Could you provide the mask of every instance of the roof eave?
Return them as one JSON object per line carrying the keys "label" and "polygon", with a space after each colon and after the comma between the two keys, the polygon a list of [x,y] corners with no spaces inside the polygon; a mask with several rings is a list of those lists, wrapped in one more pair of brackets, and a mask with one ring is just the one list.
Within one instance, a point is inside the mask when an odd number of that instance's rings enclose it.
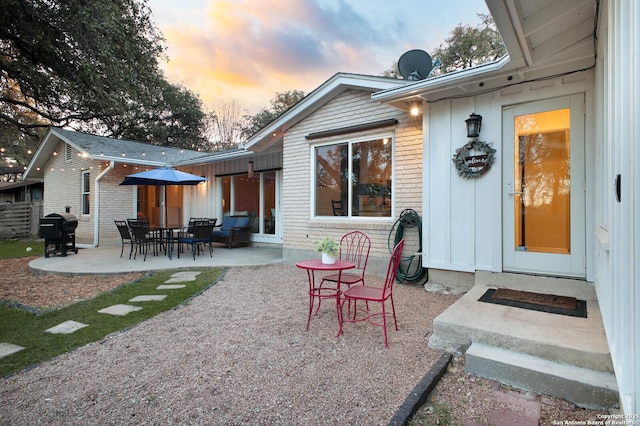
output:
{"label": "roof eave", "polygon": [[[487,90],[487,80],[515,71],[519,64],[512,61],[508,54],[495,61],[490,63],[429,79],[419,81],[408,86],[372,93],[372,99],[378,101],[392,105],[400,109],[409,110],[411,100],[418,98],[433,101],[447,92],[455,91],[469,96],[474,93],[467,87],[478,81],[478,92]],[[510,76],[512,81],[514,76]]]}
{"label": "roof eave", "polygon": [[258,151],[262,151],[273,145],[282,141],[283,134],[291,127],[310,115],[327,102],[345,90],[351,89],[377,91],[408,85],[407,81],[382,77],[337,73],[295,105],[253,136],[246,141],[243,148]]}

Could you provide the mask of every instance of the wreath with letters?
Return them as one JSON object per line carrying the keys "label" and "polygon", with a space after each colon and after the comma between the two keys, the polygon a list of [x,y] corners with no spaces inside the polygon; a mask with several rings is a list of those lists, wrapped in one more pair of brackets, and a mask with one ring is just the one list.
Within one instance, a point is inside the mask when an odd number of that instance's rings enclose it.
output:
{"label": "wreath with letters", "polygon": [[[459,176],[468,179],[479,177],[489,170],[495,160],[495,156],[496,150],[491,147],[491,143],[487,143],[482,141],[472,141],[457,149],[452,159]],[[472,152],[483,153],[480,155],[472,155]]]}

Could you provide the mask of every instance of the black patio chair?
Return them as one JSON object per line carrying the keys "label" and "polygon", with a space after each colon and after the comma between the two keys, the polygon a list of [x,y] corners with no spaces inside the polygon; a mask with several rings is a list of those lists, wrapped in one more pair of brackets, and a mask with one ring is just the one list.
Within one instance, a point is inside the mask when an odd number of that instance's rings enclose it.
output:
{"label": "black patio chair", "polygon": [[200,252],[201,246],[207,244],[209,249],[210,257],[212,257],[212,251],[211,234],[215,225],[215,220],[202,220],[193,222],[193,233],[179,233],[178,238],[178,259],[180,256],[180,252],[183,245],[190,245],[192,251],[194,261],[196,254]]}
{"label": "black patio chair", "polygon": [[148,247],[152,247],[154,256],[157,254],[156,247],[158,240],[150,230],[148,222],[133,219],[129,219],[127,222],[133,238],[132,242],[135,248],[134,257],[135,260],[138,252],[144,253],[144,260],[145,262],[148,251]]}
{"label": "black patio chair", "polygon": [[124,246],[126,241],[129,241],[130,247],[129,259],[131,259],[131,255],[133,251],[134,244],[133,243],[133,239],[126,221],[114,220],[116,226],[120,234],[122,244],[120,257],[122,258]]}

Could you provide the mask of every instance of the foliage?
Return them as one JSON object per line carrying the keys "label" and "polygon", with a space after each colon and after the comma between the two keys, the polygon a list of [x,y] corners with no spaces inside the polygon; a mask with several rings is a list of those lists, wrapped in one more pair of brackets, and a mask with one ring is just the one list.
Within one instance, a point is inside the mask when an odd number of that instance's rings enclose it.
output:
{"label": "foliage", "polygon": [[[479,177],[488,171],[491,167],[495,160],[496,149],[492,148],[492,143],[488,143],[483,141],[475,141],[475,140],[465,144],[464,146],[456,150],[456,153],[452,156],[452,161],[457,170],[459,176],[468,179]],[[475,166],[468,164],[467,159],[470,155],[470,151],[482,152],[486,156],[485,161]]]}
{"label": "foliage", "polygon": [[316,251],[321,253],[325,253],[333,257],[337,257],[340,251],[340,247],[339,243],[335,240],[328,237],[325,238],[314,243]]}
{"label": "foliage", "polygon": [[241,116],[241,109],[237,102],[233,101],[223,101],[219,102],[214,106],[213,110],[207,113],[205,120],[205,137],[207,140],[207,150],[212,151],[219,151],[227,149],[236,148],[242,141],[243,131],[242,129],[244,120],[246,120],[246,116]]}
{"label": "foliage", "polygon": [[274,98],[270,102],[270,108],[262,108],[259,112],[252,116],[245,116],[246,122],[242,130],[243,135],[247,138],[251,137],[274,120],[284,112],[304,98],[306,94],[302,91],[294,90],[292,91],[278,92]]}
{"label": "foliage", "polygon": [[[91,299],[38,315],[34,315],[26,310],[14,306],[0,305],[0,334],[4,340],[26,348],[0,360],[0,378],[14,373],[30,365],[36,364],[92,342],[99,341],[109,334],[125,329],[186,302],[212,285],[218,280],[222,272],[220,268],[212,268],[204,271],[184,288],[171,290],[164,300],[144,303],[144,309],[132,312],[125,316],[106,315],[97,311],[116,304],[132,304],[129,299],[142,294],[158,294],[156,288],[167,280],[176,271],[164,271],[148,277],[138,282],[130,283]],[[43,332],[70,319],[89,325],[71,334],[52,334]]]}
{"label": "foliage", "polygon": [[162,37],[151,21],[151,11],[143,0],[115,0],[107,2],[76,0],[4,0],[0,17],[0,130],[0,145],[7,148],[6,155],[21,163],[25,161],[19,149],[11,150],[15,146],[35,150],[40,136],[38,130],[50,126],[68,127],[106,136],[128,138],[160,144],[192,148],[199,143],[203,116],[200,99],[187,89],[169,84],[163,76],[158,63],[164,50]]}
{"label": "foliage", "polygon": [[[441,75],[494,61],[506,54],[506,48],[491,16],[478,13],[482,23],[474,27],[460,24],[451,31],[450,37],[430,54],[434,63],[437,59],[441,64],[434,68],[429,77]],[[398,69],[398,64],[396,60],[391,68],[382,72],[383,76],[398,79],[402,78]]]}
{"label": "foliage", "polygon": [[430,55],[440,60],[440,66],[431,74],[435,76],[473,67],[482,64],[494,61],[506,54],[506,49],[493,20],[490,15],[478,14],[482,21],[480,25],[473,27],[469,25],[459,25],[451,32],[451,36]]}
{"label": "foliage", "polygon": [[[44,254],[44,244],[42,240],[38,241],[34,240],[2,240],[0,243],[0,259],[5,259],[32,256],[40,256]],[[27,250],[31,247],[31,251]]]}

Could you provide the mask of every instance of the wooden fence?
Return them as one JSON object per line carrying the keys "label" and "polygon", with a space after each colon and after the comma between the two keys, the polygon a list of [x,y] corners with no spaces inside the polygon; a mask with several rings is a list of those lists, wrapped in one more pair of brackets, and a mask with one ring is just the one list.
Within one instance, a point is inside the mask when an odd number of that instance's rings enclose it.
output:
{"label": "wooden fence", "polygon": [[39,233],[39,221],[43,213],[43,206],[42,201],[35,201],[33,202],[23,202],[0,204],[0,239],[25,238],[37,237]]}

